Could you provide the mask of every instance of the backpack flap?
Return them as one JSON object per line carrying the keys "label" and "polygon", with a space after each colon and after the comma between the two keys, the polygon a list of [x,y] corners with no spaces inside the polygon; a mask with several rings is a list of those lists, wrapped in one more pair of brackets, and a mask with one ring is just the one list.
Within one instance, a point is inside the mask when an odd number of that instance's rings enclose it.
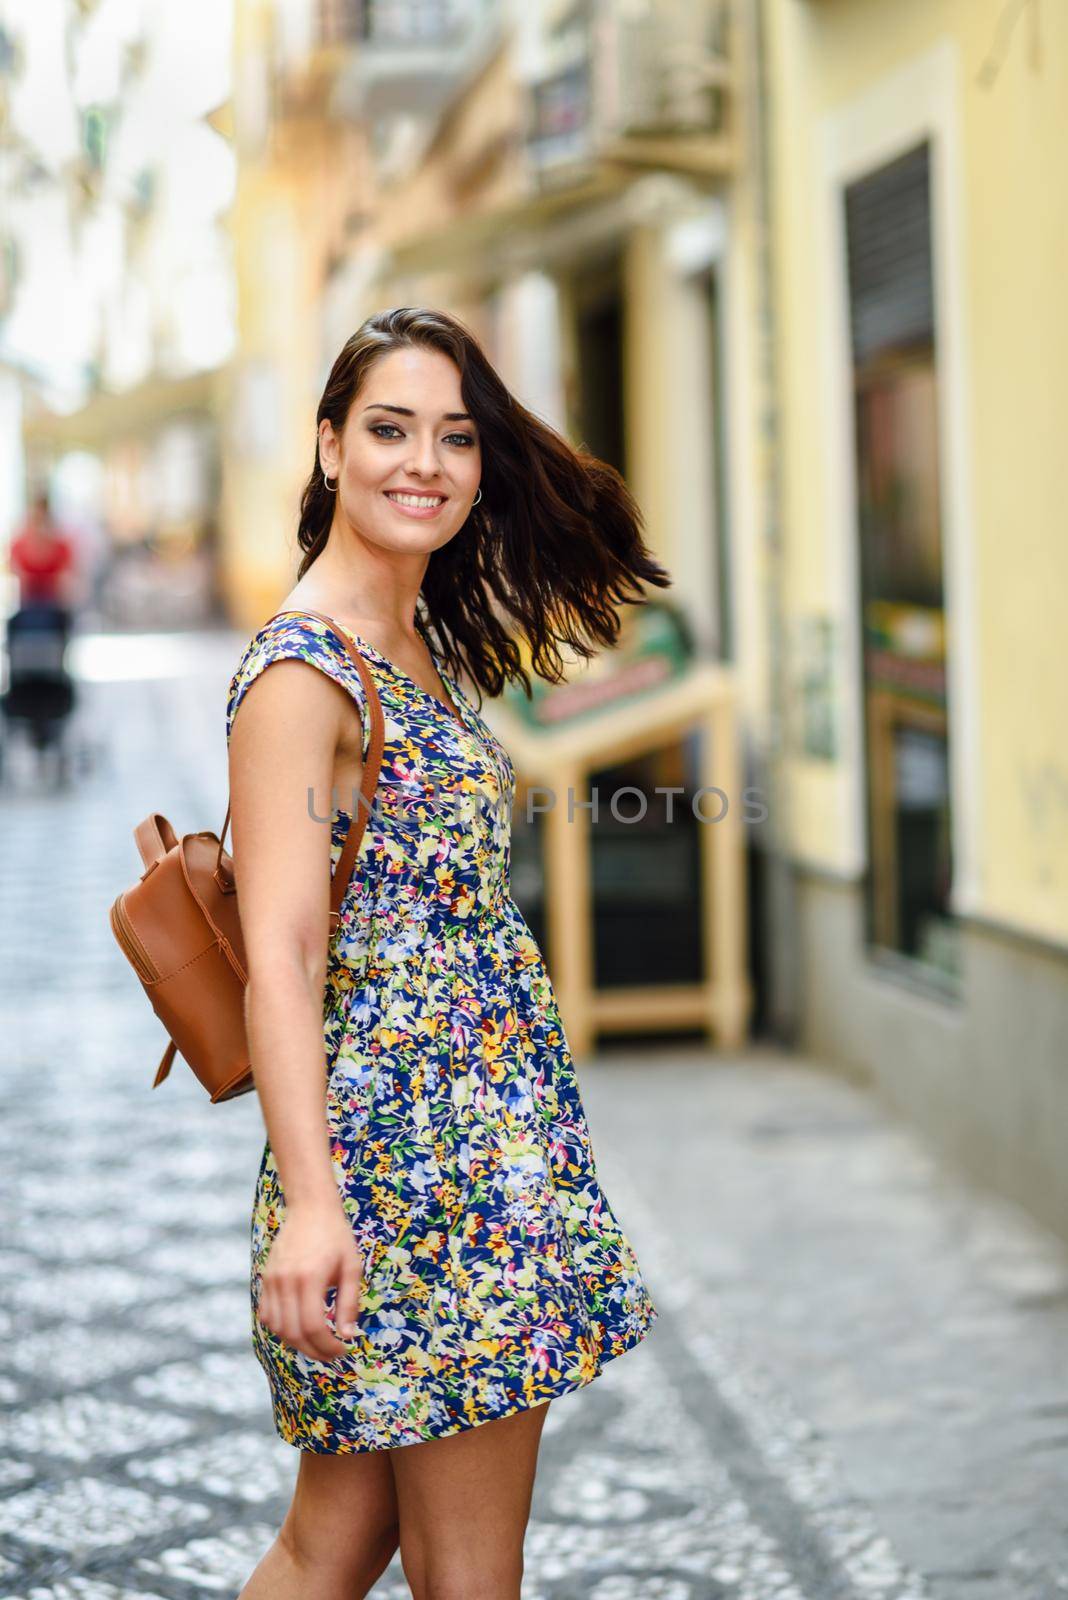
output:
{"label": "backpack flap", "polygon": [[[236,897],[227,886],[227,872],[215,873],[219,851],[219,838],[210,834],[192,834],[179,840],[167,821],[156,813],[134,830],[138,846],[148,863],[142,878],[115,901],[111,917],[113,932],[133,965],[152,1006],[173,1043],[215,1101],[252,1088],[244,1018],[244,947],[237,921]],[[166,1053],[155,1082],[165,1077],[170,1064]]]}

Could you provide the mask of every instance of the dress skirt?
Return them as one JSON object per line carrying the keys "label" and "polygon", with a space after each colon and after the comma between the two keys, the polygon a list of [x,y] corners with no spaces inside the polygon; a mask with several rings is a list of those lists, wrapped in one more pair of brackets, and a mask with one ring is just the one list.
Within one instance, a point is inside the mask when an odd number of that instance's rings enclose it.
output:
{"label": "dress skirt", "polygon": [[[251,1218],[252,1347],[268,1378],[276,1431],[297,1448],[326,1453],[378,1450],[439,1438],[547,1401],[592,1381],[608,1361],[641,1341],[657,1314],[632,1249],[600,1184],[573,1063],[543,956],[508,888],[515,773],[505,749],[437,659],[457,715],[363,639],[345,630],[373,673],[387,724],[379,787],[329,953],[324,1000],[325,1106],[334,1175],[365,1266],[357,1328],[344,1355],[325,1363],[294,1349],[257,1320],[263,1270],[286,1205],[269,1140],[257,1175]],[[251,640],[229,685],[227,738],[244,691],[273,660],[298,658],[327,673],[349,691],[362,715],[365,754],[369,737],[363,683],[334,631],[315,616],[288,613],[270,620]],[[329,819],[335,867],[349,827],[351,809],[336,808]],[[330,1288],[326,1321],[336,1330]]]}

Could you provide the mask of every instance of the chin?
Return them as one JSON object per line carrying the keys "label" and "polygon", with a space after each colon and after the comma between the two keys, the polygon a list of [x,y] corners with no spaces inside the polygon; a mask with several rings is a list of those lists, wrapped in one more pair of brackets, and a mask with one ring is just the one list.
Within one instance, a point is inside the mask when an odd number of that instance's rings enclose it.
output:
{"label": "chin", "polygon": [[412,555],[427,555],[451,540],[457,530],[452,528],[445,535],[439,529],[432,533],[429,529],[415,526],[410,530],[398,530],[394,527],[387,529],[376,529],[371,535],[369,541],[384,550],[399,554]]}

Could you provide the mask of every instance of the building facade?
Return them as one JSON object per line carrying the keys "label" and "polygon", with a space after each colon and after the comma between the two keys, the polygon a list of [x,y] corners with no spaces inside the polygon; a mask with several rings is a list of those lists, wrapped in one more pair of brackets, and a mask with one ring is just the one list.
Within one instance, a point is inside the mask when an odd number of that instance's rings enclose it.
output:
{"label": "building facade", "polygon": [[788,859],[796,904],[799,1038],[813,1053],[866,1077],[958,1164],[1068,1233],[1068,1176],[1060,1137],[1068,1111],[1068,777],[1065,763],[1067,640],[1059,615],[1068,586],[1068,547],[1062,533],[1065,469],[1058,436],[1068,412],[1068,319],[1061,286],[1068,257],[1068,207],[1056,176],[1068,133],[1068,17],[1059,6],[905,0],[889,8],[869,0],[780,0],[765,7],[783,634],[786,657],[780,846]]}
{"label": "building facade", "polygon": [[223,546],[230,611],[242,625],[258,625],[293,581],[298,494],[314,463],[316,402],[336,352],[368,312],[395,304],[437,304],[464,317],[521,400],[626,473],[701,654],[730,666],[743,719],[746,782],[766,791],[768,823],[749,830],[756,1024],[874,1086],[958,1165],[1068,1233],[1068,1181],[1058,1133],[1068,1106],[1068,806],[1062,746],[1065,633],[1055,617],[1068,558],[1058,527],[1068,325],[1060,293],[1068,226],[1062,191],[1050,182],[1068,131],[1068,22],[1056,7],[949,0],[738,0],[734,3],[440,0],[418,6],[237,0],[234,118],[240,172],[233,222],[241,331],[225,412]]}

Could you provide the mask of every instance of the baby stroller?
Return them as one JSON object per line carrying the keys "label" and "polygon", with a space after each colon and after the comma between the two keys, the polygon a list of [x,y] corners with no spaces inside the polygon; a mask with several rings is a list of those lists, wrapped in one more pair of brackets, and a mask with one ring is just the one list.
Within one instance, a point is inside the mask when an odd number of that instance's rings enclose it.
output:
{"label": "baby stroller", "polygon": [[66,725],[76,705],[75,684],[64,663],[72,625],[70,611],[54,602],[36,601],[21,608],[8,617],[4,647],[5,686],[0,696],[0,714],[3,718],[6,746],[8,731],[21,727],[40,759],[47,752],[54,751],[61,775],[68,765],[65,744]]}

